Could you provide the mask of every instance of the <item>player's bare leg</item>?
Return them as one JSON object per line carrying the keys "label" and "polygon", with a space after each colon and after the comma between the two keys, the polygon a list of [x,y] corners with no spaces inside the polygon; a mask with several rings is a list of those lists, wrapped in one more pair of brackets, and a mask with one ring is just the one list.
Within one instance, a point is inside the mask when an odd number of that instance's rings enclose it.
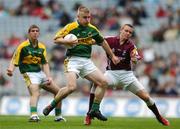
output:
{"label": "player's bare leg", "polygon": [[[52,93],[53,95],[54,93],[54,98],[58,92],[60,88],[56,85],[56,82],[55,84],[53,80],[50,85],[43,85],[42,87],[43,89],[48,91]],[[55,117],[54,121],[57,122],[65,121],[66,123],[66,119],[61,115],[61,106],[62,108],[61,104],[62,105],[60,101],[56,106],[55,109]]]}
{"label": "player's bare leg", "polygon": [[67,82],[67,86],[60,89],[54,99],[51,103],[50,105],[46,106],[44,110],[43,109],[43,114],[46,116],[55,108],[58,103],[59,102],[70,94],[74,91],[75,91],[77,86],[76,85],[76,74],[73,72],[69,72],[65,74],[66,76]]}
{"label": "player's bare leg", "polygon": [[159,112],[154,101],[153,100],[150,96],[148,92],[146,92],[142,85],[139,81],[134,81],[134,82],[130,84],[127,88],[128,90],[135,94],[145,102],[148,107],[154,114],[159,122],[166,126],[168,126],[170,124],[168,120],[162,117]]}
{"label": "player's bare leg", "polygon": [[161,114],[159,112],[157,107],[155,103],[149,95],[145,90],[140,90],[136,95],[140,97],[143,101],[144,99],[144,101],[147,105],[149,109],[153,112],[156,117],[157,120],[162,124],[166,126],[169,126],[170,124],[168,120],[161,116]]}
{"label": "player's bare leg", "polygon": [[91,123],[91,118],[89,114],[90,111],[94,100],[95,95],[94,94],[96,88],[93,83],[92,85],[89,98],[89,106],[88,111],[84,120],[84,124],[86,125],[90,125]]}
{"label": "player's bare leg", "polygon": [[101,114],[100,109],[99,111],[101,100],[103,99],[107,85],[107,82],[104,76],[100,70],[97,70],[91,73],[84,77],[87,79],[91,81],[97,85],[97,87],[95,91],[95,96],[94,101],[92,105],[92,107],[89,113],[87,114],[93,119],[95,117],[100,120],[105,121],[107,121],[107,118]]}
{"label": "player's bare leg", "polygon": [[37,113],[37,104],[40,94],[39,90],[40,90],[38,85],[34,84],[32,84],[28,86],[28,88],[30,95],[30,109],[31,115],[29,121],[30,122],[38,122],[40,120]]}

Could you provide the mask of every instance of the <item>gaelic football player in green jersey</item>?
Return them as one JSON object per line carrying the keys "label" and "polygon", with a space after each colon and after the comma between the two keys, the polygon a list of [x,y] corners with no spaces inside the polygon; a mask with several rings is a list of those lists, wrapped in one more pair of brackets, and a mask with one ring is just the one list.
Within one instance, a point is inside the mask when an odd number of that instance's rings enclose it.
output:
{"label": "gaelic football player in green jersey", "polygon": [[[57,32],[55,36],[54,41],[56,44],[66,44],[75,46],[69,49],[68,48],[66,55],[67,57],[64,62],[65,70],[65,75],[67,80],[67,84],[65,88],[60,89],[54,100],[43,110],[44,115],[48,115],[51,111],[57,104],[59,102],[70,94],[75,91],[77,87],[76,82],[77,77],[80,76],[89,80],[97,84],[97,87],[95,93],[95,97],[92,110],[92,116],[104,121],[108,119],[104,116],[103,116],[99,110],[99,105],[104,95],[107,83],[107,82],[102,72],[95,66],[91,60],[91,55],[92,45],[95,44],[102,46],[103,48],[110,57],[113,62],[113,63],[118,64],[119,60],[113,53],[107,43],[101,35],[97,28],[91,24],[90,23],[91,15],[89,9],[83,6],[78,7],[77,16],[77,21],[68,24],[63,28]],[[71,34],[69,33],[76,35],[77,39],[78,40],[64,39],[64,38],[67,34]]]}
{"label": "gaelic football player in green jersey", "polygon": [[[30,96],[30,109],[31,115],[29,121],[32,122],[37,122],[40,120],[37,113],[37,105],[40,94],[40,88],[42,88],[54,94],[55,95],[57,94],[59,89],[60,89],[54,82],[51,77],[48,63],[46,55],[46,48],[44,44],[38,41],[38,36],[39,38],[40,31],[39,27],[35,25],[31,25],[28,31],[28,39],[20,44],[17,48],[14,54],[7,70],[7,75],[12,76],[16,65],[17,66],[18,66],[20,71],[24,78],[26,85],[27,85]],[[55,112],[56,116],[54,121],[58,121],[65,120],[61,115],[61,103],[59,102],[56,107]],[[42,65],[42,70],[41,68]]]}

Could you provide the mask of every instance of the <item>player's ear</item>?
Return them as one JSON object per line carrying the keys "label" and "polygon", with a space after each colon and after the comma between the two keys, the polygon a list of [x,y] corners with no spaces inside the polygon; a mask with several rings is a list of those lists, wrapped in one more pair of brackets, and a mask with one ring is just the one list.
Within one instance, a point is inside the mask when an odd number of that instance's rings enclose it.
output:
{"label": "player's ear", "polygon": [[125,25],[123,25],[122,27],[121,25],[120,32],[124,29],[124,27]]}
{"label": "player's ear", "polygon": [[79,13],[78,15],[77,13],[77,19],[81,18],[80,17]]}
{"label": "player's ear", "polygon": [[123,29],[123,26],[121,26],[119,30],[119,32],[120,34]]}

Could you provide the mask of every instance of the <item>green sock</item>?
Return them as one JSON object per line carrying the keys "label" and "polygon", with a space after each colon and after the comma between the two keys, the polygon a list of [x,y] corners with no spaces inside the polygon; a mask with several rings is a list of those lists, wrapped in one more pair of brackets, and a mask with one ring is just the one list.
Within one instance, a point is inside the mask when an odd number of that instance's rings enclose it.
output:
{"label": "green sock", "polygon": [[57,103],[55,100],[53,100],[50,105],[53,107],[56,107]]}
{"label": "green sock", "polygon": [[61,109],[60,108],[56,108],[55,111],[55,116],[57,116],[61,115]]}
{"label": "green sock", "polygon": [[30,110],[31,114],[37,114],[37,107],[30,107]]}
{"label": "green sock", "polygon": [[92,108],[90,108],[94,111],[95,111],[99,110],[100,106],[100,103],[94,102],[93,101]]}

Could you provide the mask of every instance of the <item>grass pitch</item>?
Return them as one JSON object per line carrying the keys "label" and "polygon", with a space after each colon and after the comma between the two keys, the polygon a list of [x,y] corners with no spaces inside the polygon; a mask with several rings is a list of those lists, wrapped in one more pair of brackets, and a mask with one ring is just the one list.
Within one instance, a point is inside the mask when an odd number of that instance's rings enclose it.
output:
{"label": "grass pitch", "polygon": [[155,118],[134,118],[114,117],[109,117],[107,122],[102,122],[98,120],[93,120],[91,126],[87,126],[83,125],[83,121],[84,117],[66,117],[67,121],[68,122],[54,122],[54,117],[50,116],[47,117],[41,116],[40,115],[41,121],[36,123],[28,122],[28,120],[29,116],[6,116],[0,115],[0,129],[168,129],[178,129],[179,127],[180,119],[176,118],[177,119],[173,118],[169,119],[171,125],[167,127],[162,125],[157,122]]}

